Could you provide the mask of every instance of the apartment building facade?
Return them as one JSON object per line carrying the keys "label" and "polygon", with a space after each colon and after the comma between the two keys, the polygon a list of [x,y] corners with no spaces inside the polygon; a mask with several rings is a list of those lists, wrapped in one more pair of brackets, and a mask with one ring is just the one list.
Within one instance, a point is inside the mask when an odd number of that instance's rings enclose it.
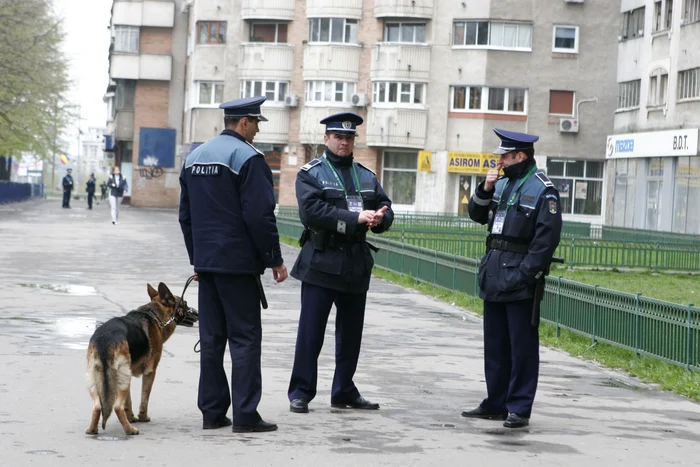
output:
{"label": "apartment building facade", "polygon": [[700,41],[700,0],[622,0],[619,15],[622,30],[618,39],[619,57],[617,77],[619,95],[614,122],[614,132],[608,137],[606,149],[608,190],[606,223],[620,226],[700,234],[700,211],[697,207],[700,197],[700,158],[698,154],[698,134],[700,126]]}
{"label": "apartment building facade", "polygon": [[185,66],[187,31],[187,16],[183,8],[185,0],[113,0],[111,22],[112,41],[109,52],[109,84],[104,100],[107,106],[107,130],[105,134],[105,149],[109,165],[117,165],[130,184],[124,200],[136,206],[153,207],[176,207],[179,201],[179,174],[184,154],[182,147],[182,115],[184,106]]}

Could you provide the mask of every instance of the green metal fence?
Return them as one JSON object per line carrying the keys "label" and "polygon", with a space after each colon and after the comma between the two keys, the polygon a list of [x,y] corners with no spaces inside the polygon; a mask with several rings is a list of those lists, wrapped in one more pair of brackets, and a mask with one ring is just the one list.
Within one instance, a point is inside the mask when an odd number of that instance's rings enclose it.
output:
{"label": "green metal fence", "polygon": [[[591,338],[593,342],[604,342],[696,371],[700,371],[700,309],[692,305],[685,306],[580,283],[561,278],[547,277],[542,310],[542,320],[555,325],[558,331],[563,328]],[[380,268],[407,275],[423,282],[478,297],[478,263],[477,259],[427,249],[405,243],[401,243],[374,235],[370,241],[381,249],[375,256],[375,265]],[[303,229],[297,219],[277,218],[280,233],[297,239]]]}

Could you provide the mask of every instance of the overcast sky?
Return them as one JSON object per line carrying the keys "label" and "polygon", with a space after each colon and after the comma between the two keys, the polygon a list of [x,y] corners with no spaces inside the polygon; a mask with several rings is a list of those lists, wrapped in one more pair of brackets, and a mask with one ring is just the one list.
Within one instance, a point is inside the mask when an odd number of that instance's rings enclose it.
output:
{"label": "overcast sky", "polygon": [[[82,118],[80,126],[84,131],[89,126],[106,126],[106,108],[103,99],[108,83],[108,52],[110,40],[109,28],[112,0],[54,0],[56,14],[63,19],[63,27],[65,35],[64,51],[70,63],[70,75],[73,85],[69,98],[76,105],[80,105]],[[76,118],[73,130],[69,129],[69,133],[74,133],[78,123]]]}

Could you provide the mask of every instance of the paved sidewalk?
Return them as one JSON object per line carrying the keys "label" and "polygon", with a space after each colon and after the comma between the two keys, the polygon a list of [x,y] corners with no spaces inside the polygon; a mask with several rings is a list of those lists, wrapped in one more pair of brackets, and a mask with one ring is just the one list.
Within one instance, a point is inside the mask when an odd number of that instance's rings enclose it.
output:
{"label": "paved sidewalk", "polygon": [[[263,398],[259,410],[265,419],[280,424],[278,432],[246,435],[234,434],[229,430],[201,431],[201,416],[196,406],[199,358],[193,351],[198,329],[181,328],[167,343],[150,402],[151,423],[139,425],[141,435],[126,438],[114,414],[98,436],[84,435],[92,405],[84,383],[86,344],[97,323],[146,303],[146,283],[166,282],[178,295],[191,272],[175,211],[123,208],[119,226],[111,225],[107,202],[89,211],[76,201],[72,210],[62,210],[58,201],[33,201],[0,207],[0,466],[48,465],[63,466],[128,465],[150,466],[261,465],[290,466],[357,466],[537,465],[548,466],[631,465],[637,466],[696,465],[700,462],[700,406],[550,349],[542,349],[541,379],[530,428],[506,430],[500,422],[463,419],[461,409],[474,407],[484,395],[481,321],[467,312],[375,278],[370,292],[361,359],[355,381],[364,396],[382,405],[377,413],[330,409],[329,400],[334,355],[333,322],[331,318],[320,362],[319,393],[308,414],[290,414],[286,392],[292,362],[299,309],[300,284],[292,278],[280,285],[273,284],[269,271],[264,279],[270,308],[263,312]],[[290,270],[297,250],[283,246],[285,260]],[[187,300],[196,305],[196,283],[187,291]],[[134,379],[134,400],[137,405],[141,382]]]}

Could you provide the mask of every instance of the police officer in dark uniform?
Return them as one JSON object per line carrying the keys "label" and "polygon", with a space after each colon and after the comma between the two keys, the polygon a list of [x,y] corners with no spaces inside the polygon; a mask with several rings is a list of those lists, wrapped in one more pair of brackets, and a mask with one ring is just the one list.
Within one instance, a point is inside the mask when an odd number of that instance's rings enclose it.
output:
{"label": "police officer in dark uniform", "polygon": [[487,396],[477,408],[462,412],[464,417],[505,420],[504,427],[517,428],[528,425],[535,396],[539,370],[539,305],[544,277],[548,273],[553,254],[559,243],[562,225],[559,195],[550,180],[536,167],[533,144],[539,137],[516,132],[493,129],[501,139],[500,147],[493,153],[501,156],[497,167],[504,170],[504,176],[498,179],[498,170],[491,170],[470,199],[468,209],[471,219],[482,224],[488,224],[487,252],[481,260],[479,271],[480,296],[484,301],[484,350]]}
{"label": "police officer in dark uniform", "polygon": [[72,176],[72,169],[67,169],[67,174],[63,177],[62,181],[63,193],[63,199],[62,208],[70,208],[70,201],[71,193],[73,189],[74,183]]}
{"label": "police officer in dark uniform", "polygon": [[[199,326],[201,346],[198,406],[203,415],[203,429],[211,429],[233,425],[233,432],[260,432],[277,430],[277,425],[263,421],[257,410],[261,395],[261,299],[266,307],[260,277],[266,268],[271,268],[276,282],[283,282],[288,275],[282,259],[274,212],[275,202],[272,174],[263,154],[251,145],[260,121],[268,121],[259,111],[266,97],[254,97],[223,103],[225,129],[219,136],[195,149],[187,158],[180,176],[181,194],[179,218],[190,260],[199,284]],[[232,360],[231,388],[229,392],[223,361],[227,340]],[[225,416],[231,404],[233,408],[233,422]]]}
{"label": "police officer in dark uniform", "polygon": [[331,406],[340,408],[379,409],[379,404],[370,402],[361,396],[353,381],[360,352],[367,292],[374,262],[366,236],[369,229],[378,234],[388,230],[393,220],[392,204],[372,171],[352,159],[357,126],[363,123],[362,117],[353,113],[341,113],[324,118],[320,123],[326,125],[325,141],[325,154],[302,167],[297,176],[296,192],[301,220],[305,228],[301,241],[302,249],[290,275],[302,281],[301,308],[294,362],[288,393],[291,412],[307,414],[309,402],[316,396],[318,359],[323,343],[325,329],[332,305],[336,304],[336,364],[331,396]]}

